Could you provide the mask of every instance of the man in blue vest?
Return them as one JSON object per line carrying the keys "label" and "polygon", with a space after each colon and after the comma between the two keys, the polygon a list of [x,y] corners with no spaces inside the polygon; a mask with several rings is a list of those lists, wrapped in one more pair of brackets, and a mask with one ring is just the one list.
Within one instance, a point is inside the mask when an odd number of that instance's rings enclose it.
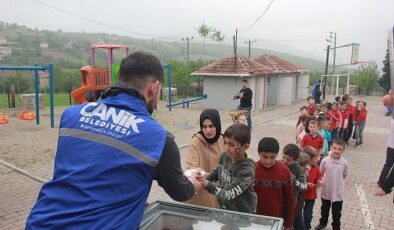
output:
{"label": "man in blue vest", "polygon": [[188,179],[182,173],[179,150],[172,135],[166,132],[164,128],[150,117],[157,104],[163,76],[162,65],[156,57],[148,53],[136,52],[122,60],[119,72],[119,83],[112,86],[105,90],[100,101],[88,103],[71,107],[65,110],[61,117],[58,144],[56,155],[53,179],[43,185],[36,202],[27,220],[26,229],[138,229],[143,216],[144,206],[148,197],[153,179],[176,201],[185,201],[191,198],[201,187],[200,183],[193,176]]}

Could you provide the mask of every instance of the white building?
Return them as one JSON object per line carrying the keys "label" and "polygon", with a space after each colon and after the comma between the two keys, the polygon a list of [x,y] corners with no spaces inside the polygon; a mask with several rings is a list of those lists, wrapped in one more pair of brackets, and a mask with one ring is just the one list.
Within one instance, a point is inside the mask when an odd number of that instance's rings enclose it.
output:
{"label": "white building", "polygon": [[302,68],[275,56],[269,55],[265,55],[258,58],[252,59],[245,57],[230,57],[221,59],[192,73],[192,75],[203,76],[204,80],[204,92],[208,97],[205,103],[205,108],[210,108],[230,110],[237,108],[239,101],[233,99],[236,93],[240,91],[242,79],[247,79],[249,88],[253,91],[252,105],[253,103],[253,111],[262,110],[273,105],[290,105],[294,101],[300,99],[306,99],[308,93],[309,77],[308,72]]}

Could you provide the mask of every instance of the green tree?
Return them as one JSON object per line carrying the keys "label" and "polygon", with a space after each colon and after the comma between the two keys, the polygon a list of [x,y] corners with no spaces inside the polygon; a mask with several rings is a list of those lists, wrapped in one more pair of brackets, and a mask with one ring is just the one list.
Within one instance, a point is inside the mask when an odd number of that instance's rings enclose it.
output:
{"label": "green tree", "polygon": [[354,76],[354,82],[358,85],[359,89],[359,92],[363,94],[370,95],[374,87],[377,83],[378,77],[379,76],[378,67],[376,63],[374,62],[369,62],[369,63],[365,65],[361,65],[356,72]]}
{"label": "green tree", "polygon": [[386,92],[390,90],[391,86],[390,81],[390,62],[389,51],[387,47],[386,51],[385,58],[383,61],[384,67],[383,65],[382,72],[383,72],[382,76],[378,81],[379,84]]}
{"label": "green tree", "polygon": [[212,33],[210,34],[210,38],[214,41],[219,42],[221,48],[222,41],[223,42],[225,37],[224,34],[220,31],[213,29]]}
{"label": "green tree", "polygon": [[207,25],[203,22],[203,24],[198,27],[197,30],[197,31],[202,38],[203,36],[203,53],[205,57],[205,42],[206,38],[210,35],[213,30],[213,28]]}

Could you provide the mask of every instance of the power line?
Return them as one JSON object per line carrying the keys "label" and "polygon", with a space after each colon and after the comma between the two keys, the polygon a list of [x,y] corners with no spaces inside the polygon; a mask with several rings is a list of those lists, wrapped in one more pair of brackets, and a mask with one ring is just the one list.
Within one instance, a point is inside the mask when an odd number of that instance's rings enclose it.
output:
{"label": "power line", "polygon": [[38,0],[32,0],[35,2],[39,4],[43,5],[47,7],[61,12],[78,18],[86,21],[100,25],[111,28],[111,29],[115,29],[133,34],[152,38],[156,38],[161,39],[173,41],[178,41],[178,39],[174,39],[147,34],[133,31],[123,28],[113,25],[98,21],[98,20],[93,19],[82,16],[62,9],[57,7]]}
{"label": "power line", "polygon": [[249,27],[245,28],[247,29],[239,30],[239,32],[244,32],[248,30],[256,24],[268,11],[270,7],[275,0],[271,0],[271,1],[263,13],[256,19],[254,23],[252,23]]}

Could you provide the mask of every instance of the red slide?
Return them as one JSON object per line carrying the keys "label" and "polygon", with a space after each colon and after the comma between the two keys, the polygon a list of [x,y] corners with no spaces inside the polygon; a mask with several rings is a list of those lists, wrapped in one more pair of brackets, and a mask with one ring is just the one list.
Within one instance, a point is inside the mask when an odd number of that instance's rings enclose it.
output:
{"label": "red slide", "polygon": [[92,91],[93,90],[93,86],[91,85],[85,85],[87,86],[82,86],[82,87],[77,89],[73,91],[72,91],[71,95],[75,102],[79,104],[81,104],[87,101],[85,97],[85,93],[88,91]]}

